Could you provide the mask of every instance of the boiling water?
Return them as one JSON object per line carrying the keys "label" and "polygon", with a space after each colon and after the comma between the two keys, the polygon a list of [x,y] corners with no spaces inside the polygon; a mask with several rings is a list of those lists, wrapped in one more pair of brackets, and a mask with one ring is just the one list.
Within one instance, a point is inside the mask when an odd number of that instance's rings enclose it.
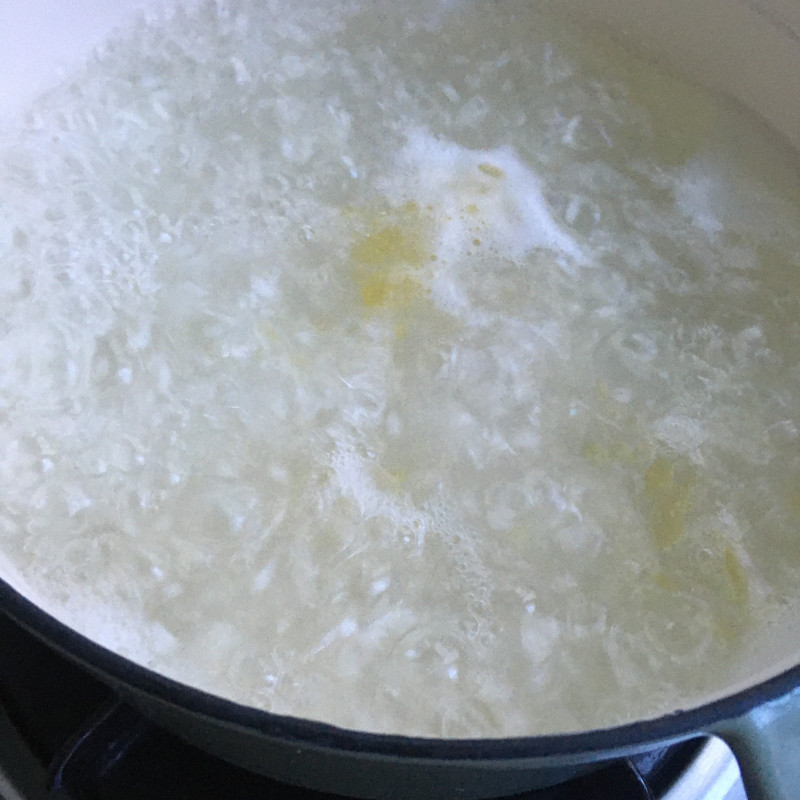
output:
{"label": "boiling water", "polygon": [[794,602],[800,567],[800,350],[800,203],[797,160],[741,110],[633,59],[607,43],[579,38],[529,3],[272,2],[202,2],[124,31],[3,134],[0,219],[0,532],[6,575],[55,615],[106,645],[161,672],[246,704],[362,729],[439,736],[532,734],[603,726],[686,707],[747,677],[748,641]]}

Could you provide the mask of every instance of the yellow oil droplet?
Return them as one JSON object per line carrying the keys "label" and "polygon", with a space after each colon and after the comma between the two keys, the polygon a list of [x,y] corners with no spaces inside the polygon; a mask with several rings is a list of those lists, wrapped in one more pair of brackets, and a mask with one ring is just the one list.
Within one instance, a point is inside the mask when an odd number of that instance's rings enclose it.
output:
{"label": "yellow oil droplet", "polygon": [[748,579],[747,574],[740,560],[732,546],[728,546],[725,552],[724,559],[725,570],[728,581],[732,591],[734,600],[738,603],[746,603],[748,598]]}
{"label": "yellow oil droplet", "polygon": [[690,486],[688,481],[681,481],[676,474],[676,465],[671,460],[664,458],[657,458],[645,472],[645,497],[647,502],[651,532],[656,543],[661,548],[667,548],[677,543],[685,534],[687,516],[691,507]]}
{"label": "yellow oil droplet", "polygon": [[422,265],[429,254],[422,246],[418,232],[412,228],[408,228],[400,225],[390,225],[357,241],[353,246],[351,253],[353,260],[357,263],[365,266],[376,267],[390,266],[400,263],[405,263],[417,267]]}
{"label": "yellow oil droplet", "polygon": [[363,302],[369,307],[374,307],[382,305],[384,303],[389,291],[389,284],[381,274],[374,274],[366,277],[360,284],[360,291]]}
{"label": "yellow oil droplet", "polygon": [[621,464],[629,466],[633,466],[636,461],[636,454],[632,447],[623,441],[614,440],[604,443],[593,441],[586,444],[583,449],[582,454],[587,461],[594,466],[602,466],[610,464]]}
{"label": "yellow oil droplet", "polygon": [[653,577],[655,582],[658,587],[670,593],[674,593],[678,591],[678,585],[674,579],[669,575],[661,571],[657,572]]}
{"label": "yellow oil droplet", "polygon": [[752,610],[748,603],[748,580],[746,572],[742,566],[733,548],[729,546],[726,550],[724,556],[724,589],[718,603],[714,604],[715,608],[714,633],[716,638],[726,643],[731,643],[740,641],[752,627],[754,620]]}
{"label": "yellow oil droplet", "polygon": [[501,179],[505,177],[505,172],[501,168],[489,163],[482,163],[478,165],[478,169],[484,174],[495,179]]}
{"label": "yellow oil droplet", "polygon": [[351,247],[352,275],[360,293],[363,304],[371,310],[386,308],[400,309],[408,307],[416,299],[425,294],[425,289],[413,273],[436,258],[427,245],[431,220],[421,212],[418,203],[410,199],[400,207],[381,212],[372,219],[369,232],[358,237]]}
{"label": "yellow oil droplet", "polygon": [[424,291],[422,286],[408,277],[402,276],[397,279],[390,275],[379,272],[373,272],[359,281],[362,300],[366,306],[373,309],[380,307],[402,308],[408,306]]}

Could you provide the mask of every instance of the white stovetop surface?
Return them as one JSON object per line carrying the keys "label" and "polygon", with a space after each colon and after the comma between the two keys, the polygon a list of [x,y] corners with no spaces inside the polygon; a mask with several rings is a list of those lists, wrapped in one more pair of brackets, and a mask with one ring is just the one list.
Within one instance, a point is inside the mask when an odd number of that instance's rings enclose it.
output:
{"label": "white stovetop surface", "polygon": [[700,757],[690,770],[686,772],[661,800],[747,800],[737,765],[731,752],[721,740],[710,739],[705,746]]}

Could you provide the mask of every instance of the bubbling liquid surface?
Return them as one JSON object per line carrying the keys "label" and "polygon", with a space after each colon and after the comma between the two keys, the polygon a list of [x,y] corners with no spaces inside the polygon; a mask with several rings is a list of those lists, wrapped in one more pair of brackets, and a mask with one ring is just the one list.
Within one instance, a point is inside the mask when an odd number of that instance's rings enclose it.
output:
{"label": "bubbling liquid surface", "polygon": [[740,109],[549,19],[535,3],[232,2],[201,3],[123,31],[75,75],[40,99],[16,129],[3,132],[0,174],[7,202],[0,208],[0,537],[4,574],[60,619],[127,657],[214,693],[261,708],[365,730],[445,737],[530,735],[602,727],[684,708],[747,678],[750,641],[795,603],[800,557],[800,197],[797,159]]}

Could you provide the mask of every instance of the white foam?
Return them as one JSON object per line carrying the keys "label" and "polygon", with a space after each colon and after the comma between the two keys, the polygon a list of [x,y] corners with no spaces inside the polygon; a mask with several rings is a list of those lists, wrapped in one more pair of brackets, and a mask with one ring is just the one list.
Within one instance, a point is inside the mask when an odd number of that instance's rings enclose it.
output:
{"label": "white foam", "polygon": [[700,451],[708,436],[703,423],[696,419],[689,418],[685,416],[671,414],[656,420],[652,425],[652,430],[657,437],[676,451],[687,454],[695,461],[702,461]]}
{"label": "white foam", "polygon": [[675,187],[675,194],[678,207],[685,214],[699,227],[711,235],[717,235],[724,229],[721,221],[726,188],[723,176],[704,161],[693,160],[679,171]]}
{"label": "white foam", "polygon": [[475,247],[475,239],[501,257],[518,260],[535,248],[547,248],[553,252],[560,266],[566,269],[574,262],[583,263],[585,256],[575,239],[560,228],[553,218],[543,194],[541,180],[511,147],[482,150],[470,149],[448,140],[435,137],[423,130],[417,129],[408,133],[407,142],[397,159],[397,176],[391,179],[394,186],[386,186],[391,191],[414,198],[421,206],[432,208],[438,223],[436,257],[445,263],[456,263]]}
{"label": "white foam", "polygon": [[560,634],[560,627],[558,621],[552,617],[544,616],[532,611],[525,614],[522,620],[521,629],[522,645],[529,655],[533,663],[538,666],[548,658],[552,653]]}

